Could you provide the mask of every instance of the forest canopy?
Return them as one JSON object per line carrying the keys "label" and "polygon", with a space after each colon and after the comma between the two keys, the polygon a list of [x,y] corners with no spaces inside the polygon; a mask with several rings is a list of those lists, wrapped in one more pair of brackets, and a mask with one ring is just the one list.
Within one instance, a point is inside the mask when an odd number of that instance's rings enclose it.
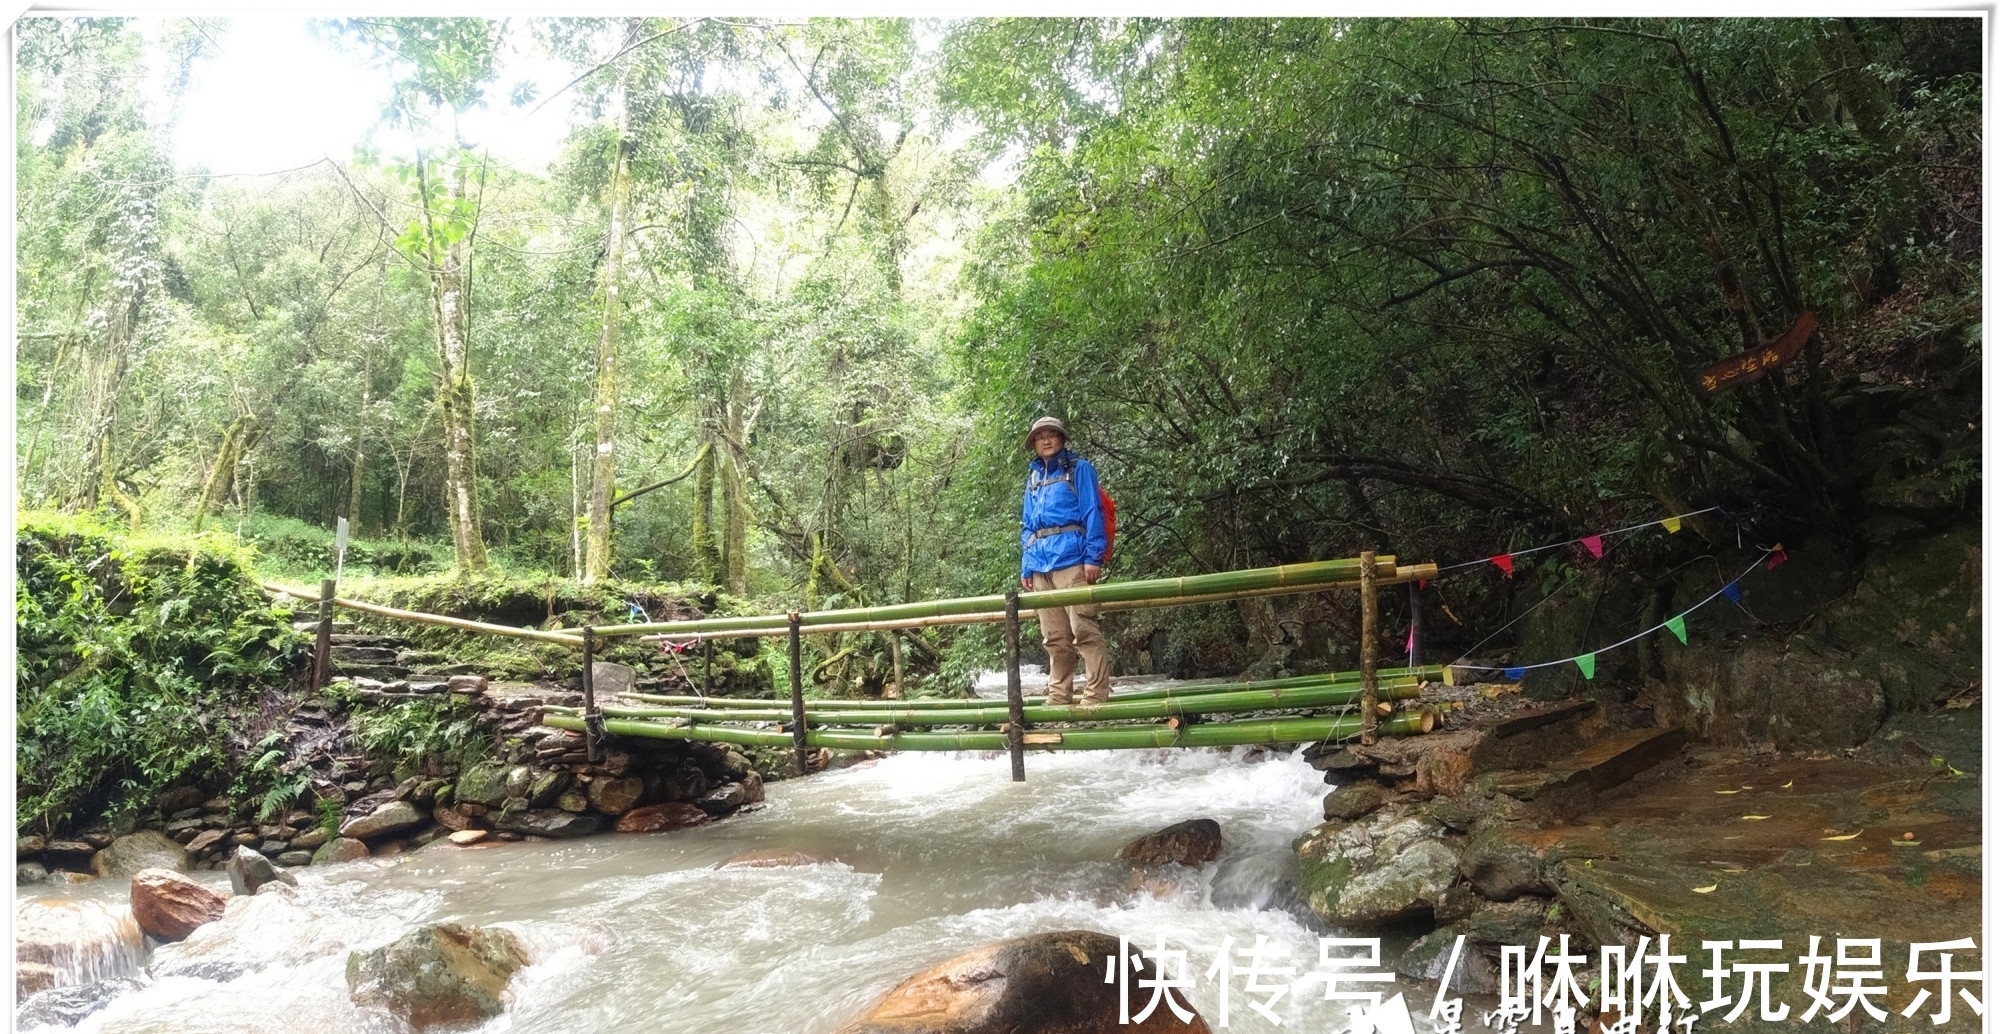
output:
{"label": "forest canopy", "polygon": [[[1978,19],[1005,19],[1001,20],[355,19],[317,24],[317,39],[393,84],[381,135],[301,168],[230,177],[173,159],[180,98],[229,38],[228,22],[28,17],[17,23],[16,504],[172,529],[221,524],[268,543],[323,533],[341,516],[405,567],[694,582],[816,606],[998,591],[1012,581],[1025,426],[1045,412],[1065,419],[1119,501],[1119,576],[1213,571],[1379,551],[1453,560],[1717,505],[1765,539],[1819,535],[1851,553],[1976,514],[1979,482],[1981,44]],[[545,169],[510,164],[463,130],[470,112],[546,105],[570,111],[569,135]],[[1808,313],[1815,326],[1791,359],[1723,392],[1703,389],[1702,371],[1772,347]],[[524,54],[563,67],[569,84],[546,94],[508,79]]]}

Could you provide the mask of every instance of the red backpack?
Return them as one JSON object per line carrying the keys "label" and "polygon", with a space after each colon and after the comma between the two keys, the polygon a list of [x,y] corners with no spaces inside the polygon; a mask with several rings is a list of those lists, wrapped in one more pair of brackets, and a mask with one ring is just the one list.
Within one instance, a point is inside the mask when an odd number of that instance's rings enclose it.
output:
{"label": "red backpack", "polygon": [[1100,482],[1098,486],[1098,494],[1102,512],[1107,546],[1101,566],[1109,566],[1115,542],[1116,528],[1116,504]]}

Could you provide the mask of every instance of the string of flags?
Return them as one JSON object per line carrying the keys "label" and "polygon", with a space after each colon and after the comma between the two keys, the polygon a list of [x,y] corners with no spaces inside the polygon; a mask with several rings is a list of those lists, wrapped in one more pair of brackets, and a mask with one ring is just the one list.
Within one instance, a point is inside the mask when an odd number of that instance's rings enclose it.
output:
{"label": "string of flags", "polygon": [[1658,519],[1564,541],[1515,550],[1482,558],[1439,567],[1439,573],[1491,563],[1509,577],[1513,575],[1516,557],[1579,544],[1595,558],[1602,559],[1607,538],[1657,526],[1664,527],[1669,534],[1678,533],[1685,519],[1709,513],[1727,513],[1720,505]]}
{"label": "string of flags", "polygon": [[1783,545],[1779,543],[1766,550],[1733,578],[1713,593],[1679,613],[1653,626],[1617,642],[1579,655],[1538,663],[1514,666],[1451,664],[1444,667],[1444,680],[1447,685],[1456,685],[1454,671],[1500,671],[1508,681],[1519,681],[1530,670],[1576,664],[1586,680],[1595,678],[1597,655],[1622,647],[1664,629],[1669,632],[1683,645],[1688,643],[1686,617],[1718,598],[1725,598],[1734,603],[1740,603],[1744,594],[1739,581],[1761,565],[1769,571],[1785,561],[1786,556]]}

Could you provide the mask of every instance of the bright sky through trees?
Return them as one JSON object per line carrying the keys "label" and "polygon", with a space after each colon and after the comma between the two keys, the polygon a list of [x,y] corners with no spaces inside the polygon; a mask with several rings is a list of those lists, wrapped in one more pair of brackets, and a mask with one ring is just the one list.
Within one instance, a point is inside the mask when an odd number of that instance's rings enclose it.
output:
{"label": "bright sky through trees", "polygon": [[[266,173],[308,164],[328,155],[344,161],[371,132],[378,149],[394,150],[393,129],[379,125],[390,94],[390,75],[369,65],[362,53],[344,50],[310,29],[307,19],[295,17],[236,17],[203,21],[219,47],[196,63],[174,135],[174,158],[183,165],[201,165],[216,173]],[[558,149],[573,116],[573,98],[565,94],[536,109],[536,105],[575,75],[538,54],[510,46],[487,107],[472,114],[463,130],[467,143],[491,148],[495,157],[526,169],[541,170]],[[160,22],[147,26],[152,48],[153,95],[162,103],[165,91],[159,47]],[[507,102],[507,92],[524,79],[538,84],[537,100],[517,109]]]}

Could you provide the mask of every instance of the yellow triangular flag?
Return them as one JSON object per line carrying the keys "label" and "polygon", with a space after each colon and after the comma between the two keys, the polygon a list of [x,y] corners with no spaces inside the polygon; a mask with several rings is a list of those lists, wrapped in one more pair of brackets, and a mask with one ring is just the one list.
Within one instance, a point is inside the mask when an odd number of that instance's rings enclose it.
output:
{"label": "yellow triangular flag", "polygon": [[1681,527],[1681,522],[1680,517],[1676,516],[1664,519],[1660,522],[1670,534],[1677,533]]}
{"label": "yellow triangular flag", "polygon": [[1452,667],[1449,664],[1443,667],[1443,680],[1446,686],[1455,686],[1455,680]]}

